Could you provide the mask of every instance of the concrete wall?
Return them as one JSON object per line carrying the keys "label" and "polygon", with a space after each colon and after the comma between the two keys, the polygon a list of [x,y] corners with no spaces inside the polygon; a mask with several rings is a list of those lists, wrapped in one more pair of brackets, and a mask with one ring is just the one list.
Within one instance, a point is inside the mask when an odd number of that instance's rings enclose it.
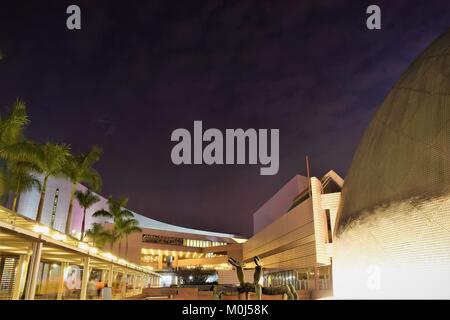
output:
{"label": "concrete wall", "polygon": [[253,257],[257,255],[261,258],[265,268],[278,269],[286,269],[313,268],[319,265],[327,265],[331,263],[330,257],[332,254],[332,243],[329,243],[328,235],[327,220],[325,210],[330,210],[331,229],[333,229],[340,198],[340,192],[326,194],[322,194],[322,184],[320,180],[314,177],[311,180],[311,199],[306,200],[265,227],[243,244],[243,255],[245,261],[250,262],[249,266],[254,265],[251,261]]}
{"label": "concrete wall", "polygon": [[314,226],[311,200],[307,199],[302,203],[280,217],[275,221],[264,228],[243,244],[243,252],[244,260],[251,262],[247,265],[252,266],[252,258],[257,255],[261,258],[265,268],[302,268],[309,267],[315,264],[316,258],[316,251],[314,233]]}
{"label": "concrete wall", "polygon": [[[57,188],[59,189],[58,200],[55,215],[55,222],[53,228],[64,233],[70,199],[70,195],[72,184],[65,179],[50,177],[48,180],[44,204],[43,211],[42,222],[45,224],[50,225],[52,216],[53,205]],[[37,210],[40,197],[40,193],[36,190],[31,190],[33,191],[23,193],[18,204],[18,213],[23,215],[32,219],[36,219]],[[100,201],[92,206],[87,212],[86,222],[87,230],[93,222],[102,222],[107,220],[100,218],[94,218],[91,216],[95,211],[106,208],[107,199],[100,196]],[[83,214],[83,210],[75,199],[73,209],[72,229],[80,233]],[[77,190],[83,191],[87,188],[78,183]],[[40,179],[42,184],[42,176]]]}
{"label": "concrete wall", "polygon": [[[236,270],[217,270],[218,279],[218,283],[221,284],[238,285],[239,283],[239,279],[238,281]],[[253,283],[254,269],[250,269],[244,270],[246,269],[243,270],[244,274],[244,278],[246,282],[250,282]]]}
{"label": "concrete wall", "polygon": [[298,175],[296,175],[254,213],[253,218],[254,232],[255,234],[274,221],[282,215],[287,212],[291,205],[294,198],[300,193],[308,187],[308,178]]}

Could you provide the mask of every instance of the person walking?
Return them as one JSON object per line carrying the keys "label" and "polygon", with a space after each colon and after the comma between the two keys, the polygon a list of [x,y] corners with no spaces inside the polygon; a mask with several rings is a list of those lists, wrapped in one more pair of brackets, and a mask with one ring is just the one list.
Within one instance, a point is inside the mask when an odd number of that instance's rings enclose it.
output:
{"label": "person walking", "polygon": [[98,281],[97,281],[96,285],[97,295],[99,299],[101,296],[101,292],[104,286],[104,282],[100,280]]}
{"label": "person walking", "polygon": [[112,300],[112,290],[106,283],[101,291],[102,299],[105,300]]}
{"label": "person walking", "polygon": [[96,282],[92,277],[88,283],[87,288],[88,298],[90,299],[94,299],[96,295]]}

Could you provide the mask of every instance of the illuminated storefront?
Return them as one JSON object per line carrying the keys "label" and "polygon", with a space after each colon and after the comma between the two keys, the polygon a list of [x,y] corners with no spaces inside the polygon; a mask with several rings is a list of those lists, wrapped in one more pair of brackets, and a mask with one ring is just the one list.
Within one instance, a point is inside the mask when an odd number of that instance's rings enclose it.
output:
{"label": "illuminated storefront", "polygon": [[[0,299],[25,299],[29,300],[38,299],[53,299],[57,300],[66,299],[98,299],[99,286],[106,284],[113,287],[113,298],[120,299],[139,294],[145,288],[152,286],[159,286],[159,275],[150,270],[114,256],[77,239],[65,235],[48,227],[37,224],[32,220],[0,207]],[[85,274],[84,270],[90,270],[89,274]]]}

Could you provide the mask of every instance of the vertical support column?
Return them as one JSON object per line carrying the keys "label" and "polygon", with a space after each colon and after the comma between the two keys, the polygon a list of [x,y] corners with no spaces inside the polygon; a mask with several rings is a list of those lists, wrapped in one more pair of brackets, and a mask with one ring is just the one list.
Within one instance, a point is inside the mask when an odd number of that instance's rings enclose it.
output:
{"label": "vertical support column", "polygon": [[142,293],[143,286],[142,283],[142,276],[143,275],[139,274],[137,280],[138,280],[138,284],[139,292]]}
{"label": "vertical support column", "polygon": [[32,245],[32,254],[29,269],[29,276],[27,280],[26,287],[25,300],[34,300],[36,288],[37,280],[41,258],[43,243],[41,242],[34,242]]}
{"label": "vertical support column", "polygon": [[106,270],[102,269],[101,274],[100,282],[101,280],[101,282],[105,282],[106,280]]}
{"label": "vertical support column", "polygon": [[319,280],[320,282],[319,271],[319,267],[315,266],[314,269],[314,277],[315,289],[316,291],[320,290],[320,285]]}
{"label": "vertical support column", "polygon": [[161,253],[158,257],[158,270],[162,270],[163,266],[163,257]]}
{"label": "vertical support column", "polygon": [[12,300],[19,300],[20,298],[20,292],[26,277],[25,270],[26,265],[27,265],[29,260],[29,256],[27,255],[20,255],[18,263],[17,268],[12,296]]}
{"label": "vertical support column", "polygon": [[69,265],[68,262],[62,262],[61,265],[60,275],[59,275],[57,291],[57,300],[62,300],[64,291],[64,273],[66,269],[67,269]]}
{"label": "vertical support column", "polygon": [[121,293],[122,299],[124,299],[126,298],[127,284],[127,271],[125,270],[124,269],[123,273],[121,289]]}
{"label": "vertical support column", "polygon": [[137,288],[138,290],[137,279],[137,275],[135,274],[133,274],[133,290],[136,294]]}
{"label": "vertical support column", "polygon": [[330,263],[331,261],[329,268],[329,285],[330,285],[329,289],[334,290],[333,283],[333,266],[332,268],[333,264],[332,257],[330,257]]}
{"label": "vertical support column", "polygon": [[87,292],[87,288],[89,280],[90,274],[90,257],[85,257],[84,259],[83,268],[83,272],[81,288],[80,296],[80,300],[86,300]]}
{"label": "vertical support column", "polygon": [[174,257],[173,268],[177,269],[178,267],[178,254],[175,253]]}
{"label": "vertical support column", "polygon": [[112,263],[109,268],[108,279],[108,285],[111,289],[112,291],[113,283],[113,279],[114,279],[113,275],[114,267]]}

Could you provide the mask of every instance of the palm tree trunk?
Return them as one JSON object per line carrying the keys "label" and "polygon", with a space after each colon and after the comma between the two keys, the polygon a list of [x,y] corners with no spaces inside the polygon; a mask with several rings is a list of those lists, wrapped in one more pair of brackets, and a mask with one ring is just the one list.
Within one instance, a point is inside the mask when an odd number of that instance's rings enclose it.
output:
{"label": "palm tree trunk", "polygon": [[[1,195],[0,200],[0,204],[4,205],[2,206],[7,206],[9,199],[9,192],[5,190],[5,192]],[[2,167],[2,171],[3,177],[5,180],[6,182],[7,176],[7,172],[6,161],[2,160],[1,159],[0,164]]]}
{"label": "palm tree trunk", "polygon": [[19,192],[17,196],[16,206],[15,211],[18,212],[17,209],[18,211],[18,204],[20,203],[21,193]]}
{"label": "palm tree trunk", "polygon": [[85,225],[86,211],[86,207],[83,212],[83,216],[81,228],[81,241],[83,241],[84,237]]}
{"label": "palm tree trunk", "polygon": [[20,192],[19,194],[20,186],[20,178],[19,181],[16,186],[16,189],[14,193],[14,196],[11,208],[12,211],[16,212],[18,199]]}
{"label": "palm tree trunk", "polygon": [[48,176],[45,176],[41,191],[39,203],[36,217],[36,221],[40,223],[42,218],[42,214],[44,201],[45,199],[46,189],[48,178]]}
{"label": "palm tree trunk", "polygon": [[14,194],[11,210],[15,212],[16,212],[18,200],[19,195],[16,191]]}
{"label": "palm tree trunk", "polygon": [[118,249],[118,254],[120,257],[121,253],[121,247],[122,239],[119,240]]}
{"label": "palm tree trunk", "polygon": [[76,188],[76,184],[74,183],[72,183],[71,195],[70,198],[68,212],[66,221],[65,232],[66,234],[70,234],[71,231],[72,217],[73,203],[75,195]]}
{"label": "palm tree trunk", "polygon": [[126,245],[125,258],[128,259],[128,234],[126,237]]}

